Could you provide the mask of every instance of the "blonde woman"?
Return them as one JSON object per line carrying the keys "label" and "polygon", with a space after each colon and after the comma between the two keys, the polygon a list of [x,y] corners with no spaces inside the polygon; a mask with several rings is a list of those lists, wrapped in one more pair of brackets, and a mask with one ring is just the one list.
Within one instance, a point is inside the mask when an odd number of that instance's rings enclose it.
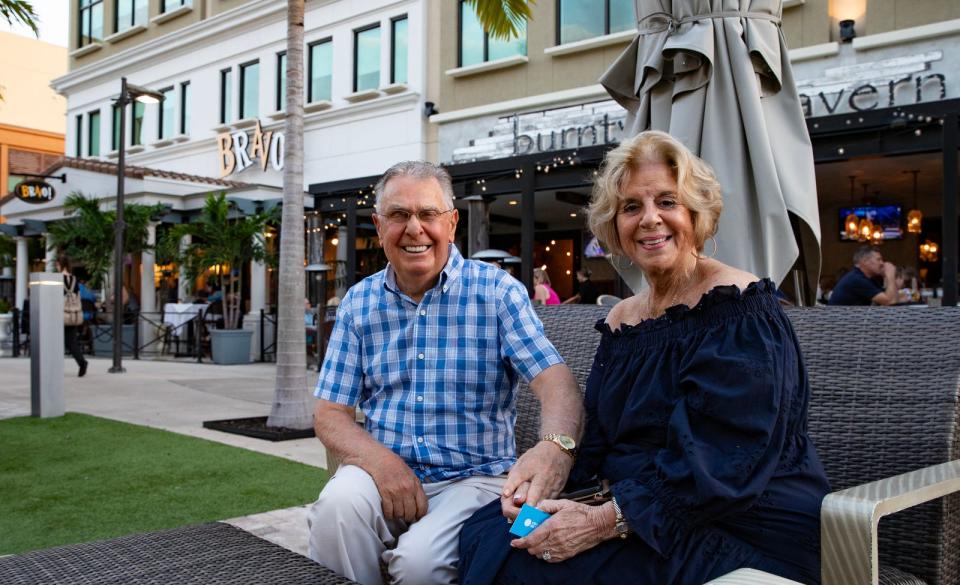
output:
{"label": "blonde woman", "polygon": [[608,479],[613,499],[596,507],[558,498],[529,503],[553,515],[525,538],[511,538],[499,506],[482,507],[465,525],[461,534],[461,583],[618,583],[699,585],[741,567],[756,568],[804,583],[819,583],[819,509],[829,486],[807,430],[808,381],[792,326],[779,304],[775,284],[710,258],[703,250],[714,234],[722,205],[721,190],[709,166],[664,132],[646,132],[626,141],[608,154],[590,205],[590,227],[606,249],[623,256],[642,270],[650,286],[642,293],[621,301],[597,327],[603,334],[585,392],[586,431],[566,488],[569,492]]}
{"label": "blonde woman", "polygon": [[541,268],[534,268],[533,274],[534,290],[533,303],[541,305],[556,305],[561,304],[559,296],[552,288],[550,279],[546,271]]}

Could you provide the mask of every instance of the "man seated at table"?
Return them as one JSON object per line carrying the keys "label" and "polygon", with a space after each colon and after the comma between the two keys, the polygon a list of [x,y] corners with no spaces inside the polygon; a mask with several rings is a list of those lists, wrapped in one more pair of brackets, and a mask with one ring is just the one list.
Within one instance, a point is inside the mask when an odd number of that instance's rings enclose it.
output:
{"label": "man seated at table", "polygon": [[[381,582],[380,561],[386,565],[392,581],[407,583],[447,583],[455,581],[460,526],[476,509],[504,495],[505,506],[513,508],[557,496],[572,465],[575,440],[580,434],[582,410],[577,382],[545,335],[522,284],[497,267],[463,258],[453,242],[459,212],[454,208],[450,178],[444,169],[426,162],[406,162],[392,166],[378,182],[373,220],[389,263],[386,269],[353,286],[342,300],[318,381],[315,426],[317,436],[342,463],[309,512],[310,557],[345,576],[366,585]],[[544,440],[516,460],[514,443],[515,395],[520,378],[527,380],[542,406],[541,424]],[[364,429],[355,424],[356,406],[366,415]]]}
{"label": "man seated at table", "polygon": [[[866,245],[857,249],[853,257],[854,268],[840,279],[834,288],[829,299],[829,305],[891,305],[897,303],[898,293],[895,279],[896,267],[892,264],[884,261],[879,250],[872,246]],[[876,282],[877,278],[882,278],[883,287]]]}

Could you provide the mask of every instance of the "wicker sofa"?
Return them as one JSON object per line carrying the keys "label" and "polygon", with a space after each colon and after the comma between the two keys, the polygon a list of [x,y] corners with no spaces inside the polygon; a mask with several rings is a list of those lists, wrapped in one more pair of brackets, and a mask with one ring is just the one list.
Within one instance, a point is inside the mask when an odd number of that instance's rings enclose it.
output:
{"label": "wicker sofa", "polygon": [[[810,429],[834,490],[825,500],[823,508],[823,585],[888,584],[954,585],[960,582],[960,472],[960,308],[914,308],[831,307],[789,310],[800,343],[811,385]],[[588,374],[600,335],[591,326],[608,311],[607,307],[567,306],[538,309],[546,331],[583,385]],[[523,451],[538,440],[539,405],[528,390],[520,394],[517,433],[518,448]],[[717,580],[716,585],[791,582],[748,569]],[[895,516],[880,517],[911,507]],[[879,567],[877,528],[879,521]]]}

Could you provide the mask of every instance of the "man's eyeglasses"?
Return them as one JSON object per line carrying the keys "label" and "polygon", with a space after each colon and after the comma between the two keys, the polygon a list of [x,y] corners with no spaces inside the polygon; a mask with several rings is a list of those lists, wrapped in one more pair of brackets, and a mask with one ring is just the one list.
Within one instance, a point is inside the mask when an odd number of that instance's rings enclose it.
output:
{"label": "man's eyeglasses", "polygon": [[406,225],[409,221],[411,217],[416,216],[418,220],[421,224],[429,225],[440,219],[443,215],[453,212],[455,209],[440,210],[433,208],[424,208],[415,212],[404,209],[393,209],[385,213],[377,213],[375,214],[385,219],[388,223],[399,225]]}

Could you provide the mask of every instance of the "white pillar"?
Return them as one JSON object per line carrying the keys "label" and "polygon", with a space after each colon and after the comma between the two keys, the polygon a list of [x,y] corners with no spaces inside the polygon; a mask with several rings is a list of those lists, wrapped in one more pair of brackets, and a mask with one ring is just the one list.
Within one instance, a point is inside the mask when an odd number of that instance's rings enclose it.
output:
{"label": "white pillar", "polygon": [[[153,249],[146,249],[141,254],[141,266],[140,283],[141,297],[140,301],[141,311],[145,313],[152,313],[157,310],[156,303],[156,292],[154,275],[155,261],[155,255]],[[147,244],[151,247],[155,245],[156,237],[156,223],[150,223],[147,227]]]}
{"label": "white pillar", "polygon": [[[191,281],[190,283],[184,273],[182,265],[179,269],[179,299],[181,303],[190,303],[192,299]],[[179,247],[181,251],[185,250],[191,243],[191,236],[186,235],[181,238]]]}
{"label": "white pillar", "polygon": [[[141,252],[140,293],[140,309],[145,318],[140,320],[140,344],[149,352],[159,350],[158,346],[154,343],[157,331],[155,323],[159,323],[159,314],[157,314],[155,281],[154,277],[155,255],[153,249],[147,249]],[[150,222],[147,227],[147,246],[154,246],[156,239],[156,223]]]}
{"label": "white pillar", "polygon": [[[56,263],[56,259],[54,251],[51,247],[45,247],[45,272],[57,272]],[[49,246],[49,234],[44,233],[43,235],[45,243],[45,246]]]}
{"label": "white pillar", "polygon": [[28,238],[20,236],[16,238],[16,279],[15,306],[22,311],[24,302],[27,298],[28,291],[29,271],[28,246]]}
{"label": "white pillar", "polygon": [[63,283],[61,273],[31,273],[30,292],[31,309],[30,313],[31,371],[31,415],[35,417],[55,417],[62,416],[66,410],[63,388],[64,364]]}
{"label": "white pillar", "polygon": [[[258,360],[260,356],[260,311],[266,308],[267,282],[267,271],[265,263],[250,261],[250,311],[244,319],[244,329],[254,331],[251,341],[251,351],[250,356],[251,360]],[[265,339],[272,339],[272,329],[268,326],[264,331]],[[268,332],[270,337],[265,337]],[[265,233],[262,238],[266,239]]]}

